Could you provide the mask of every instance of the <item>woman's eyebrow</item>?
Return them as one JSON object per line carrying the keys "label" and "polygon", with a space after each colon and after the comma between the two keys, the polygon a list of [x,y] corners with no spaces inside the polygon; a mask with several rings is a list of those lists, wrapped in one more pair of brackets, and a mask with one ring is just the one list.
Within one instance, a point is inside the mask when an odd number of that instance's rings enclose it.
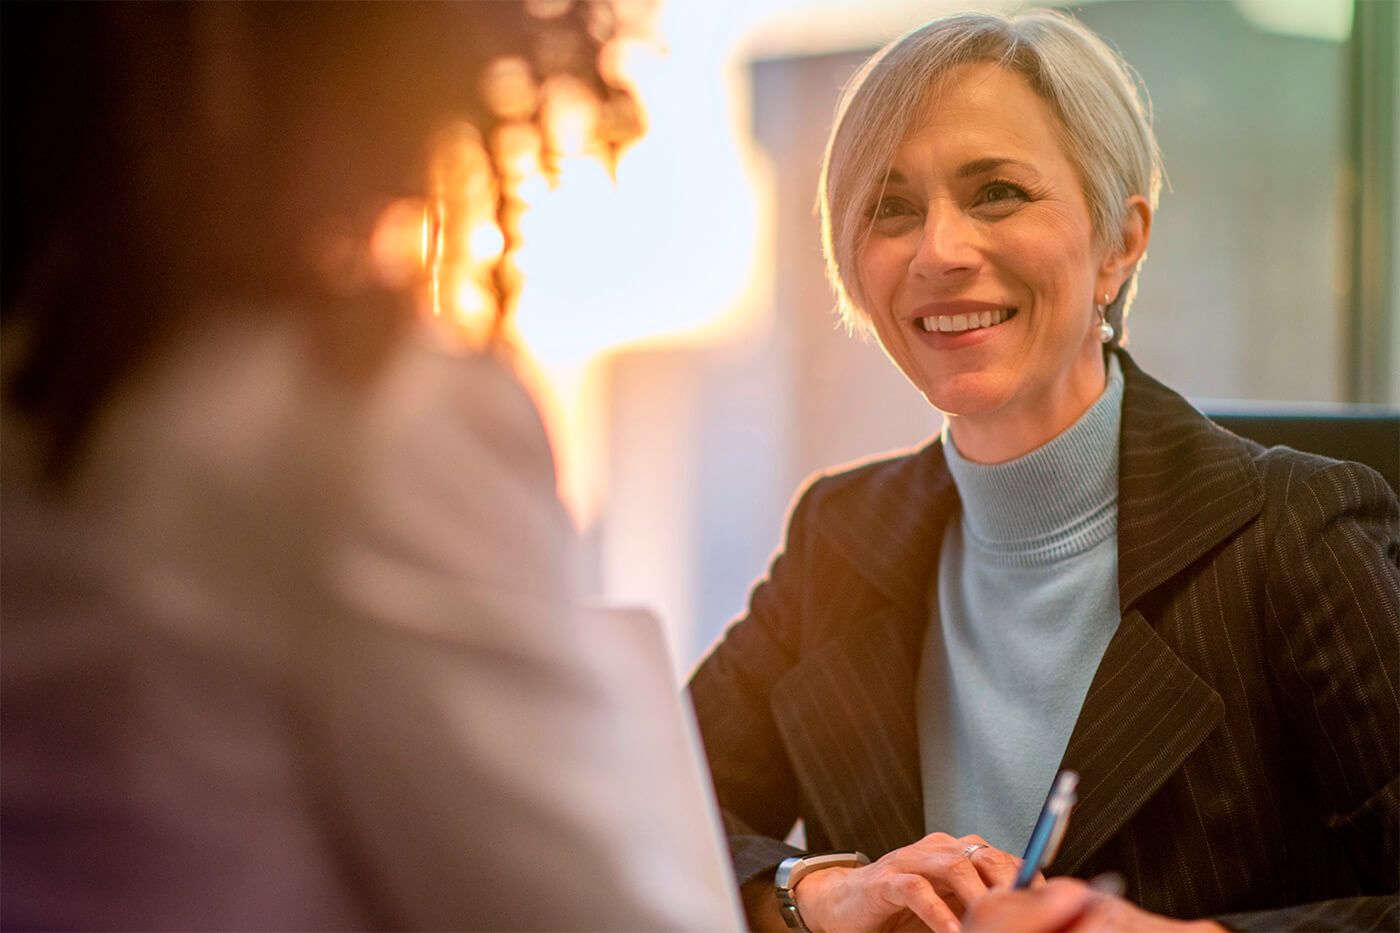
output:
{"label": "woman's eyebrow", "polygon": [[958,170],[956,175],[960,178],[966,178],[984,174],[1008,165],[1028,170],[1033,169],[1030,164],[1017,159],[1002,157],[988,157],[974,160],[964,164]]}
{"label": "woman's eyebrow", "polygon": [[[962,179],[978,176],[994,171],[1005,166],[1012,166],[1028,171],[1034,171],[1034,167],[1028,162],[1008,157],[984,157],[967,162],[958,168],[956,176]],[[891,168],[886,175],[885,183],[888,187],[907,183],[907,177],[897,168]]]}

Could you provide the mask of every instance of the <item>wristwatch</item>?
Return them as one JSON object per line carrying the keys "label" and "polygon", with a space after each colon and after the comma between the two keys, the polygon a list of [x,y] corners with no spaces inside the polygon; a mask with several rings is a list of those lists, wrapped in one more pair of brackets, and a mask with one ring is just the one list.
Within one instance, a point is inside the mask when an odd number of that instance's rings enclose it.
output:
{"label": "wristwatch", "polygon": [[869,864],[869,858],[860,852],[835,852],[786,858],[780,865],[775,876],[775,890],[783,919],[790,929],[811,933],[798,909],[793,892],[800,880],[812,872],[827,868],[842,867],[856,868]]}

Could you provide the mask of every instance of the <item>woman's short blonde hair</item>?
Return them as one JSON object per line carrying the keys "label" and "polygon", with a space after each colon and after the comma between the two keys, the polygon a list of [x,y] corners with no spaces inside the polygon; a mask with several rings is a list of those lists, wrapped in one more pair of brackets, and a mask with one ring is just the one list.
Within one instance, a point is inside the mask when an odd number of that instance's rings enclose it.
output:
{"label": "woman's short blonde hair", "polygon": [[[867,332],[870,326],[855,262],[870,230],[872,206],[883,187],[898,146],[922,116],[950,70],[967,63],[991,62],[1023,76],[1059,117],[1065,151],[1079,172],[1097,238],[1121,248],[1127,198],[1141,194],[1155,211],[1164,174],[1148,102],[1133,71],[1101,38],[1067,15],[1042,9],[1009,15],[969,12],[942,17],[892,42],[866,62],[844,90],[827,148],[818,193],[824,255],[842,316],[852,329]],[[1122,319],[1136,289],[1136,271],[1110,304],[1109,319],[1121,335]]]}

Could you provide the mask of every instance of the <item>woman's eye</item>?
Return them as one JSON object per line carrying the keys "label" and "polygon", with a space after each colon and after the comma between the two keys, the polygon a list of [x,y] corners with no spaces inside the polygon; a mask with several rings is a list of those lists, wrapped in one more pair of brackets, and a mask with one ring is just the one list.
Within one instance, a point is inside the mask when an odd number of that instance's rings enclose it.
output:
{"label": "woman's eye", "polygon": [[1013,199],[1022,199],[1026,197],[1025,192],[1017,186],[1004,182],[994,182],[989,184],[982,189],[982,201],[986,203],[1002,201]]}
{"label": "woman's eye", "polygon": [[885,219],[904,216],[911,212],[904,200],[898,198],[886,197],[877,202],[874,209],[874,219]]}

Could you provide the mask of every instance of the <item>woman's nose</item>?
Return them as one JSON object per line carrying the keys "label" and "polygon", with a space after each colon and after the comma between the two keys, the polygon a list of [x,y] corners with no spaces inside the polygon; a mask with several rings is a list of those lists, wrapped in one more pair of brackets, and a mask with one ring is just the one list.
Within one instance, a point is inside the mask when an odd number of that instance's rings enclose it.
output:
{"label": "woman's nose", "polygon": [[915,275],[931,279],[941,279],[977,270],[981,263],[981,256],[975,242],[975,232],[971,219],[955,205],[942,201],[934,201],[928,206],[918,246],[911,263],[911,272]]}

